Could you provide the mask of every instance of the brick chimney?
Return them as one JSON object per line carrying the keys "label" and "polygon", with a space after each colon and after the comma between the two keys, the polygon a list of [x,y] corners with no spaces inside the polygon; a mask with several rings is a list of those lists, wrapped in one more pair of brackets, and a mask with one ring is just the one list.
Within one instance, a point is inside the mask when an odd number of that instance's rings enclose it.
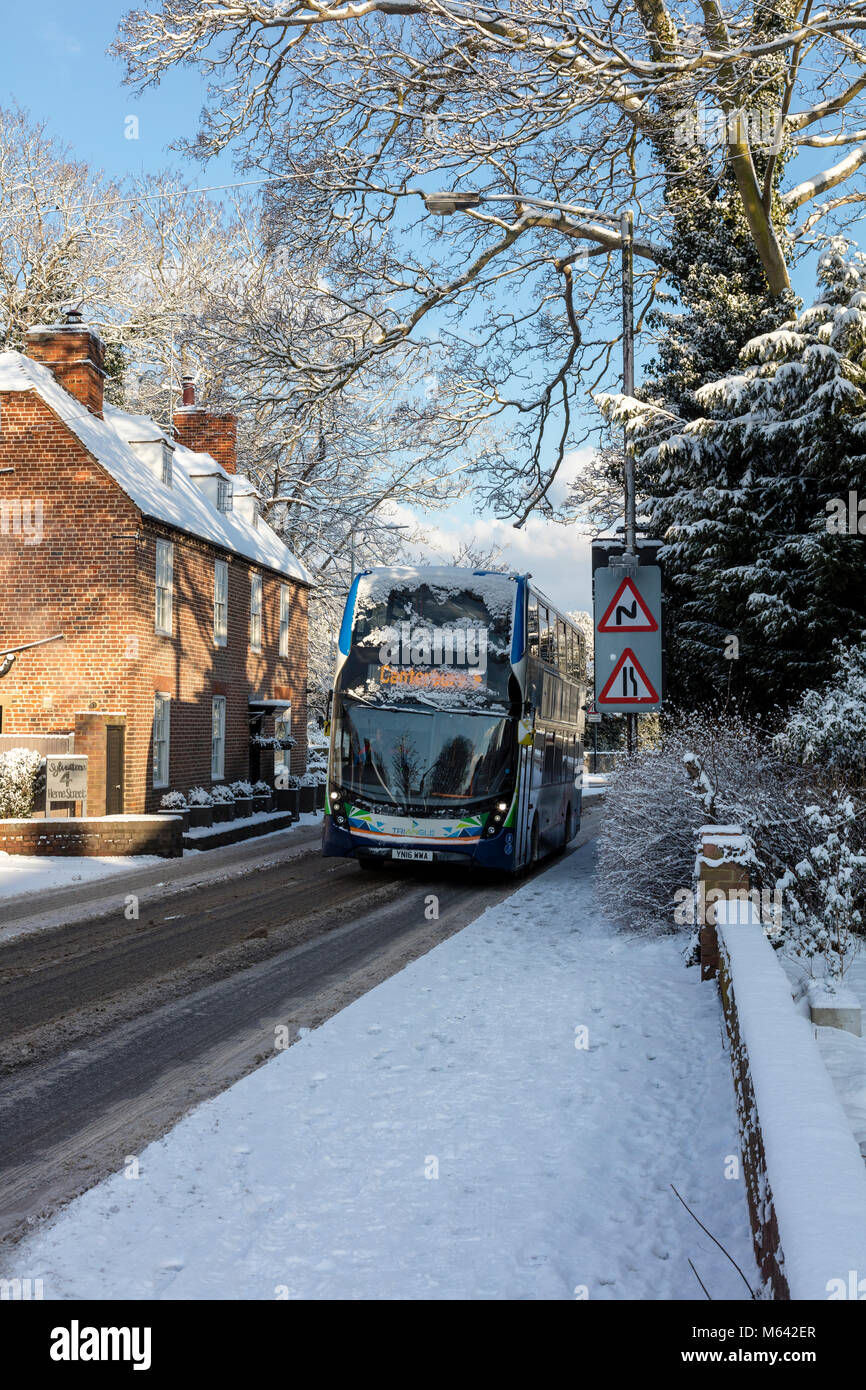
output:
{"label": "brick chimney", "polygon": [[67,312],[64,323],[29,328],[26,335],[26,355],[49,368],[61,386],[96,416],[102,419],[104,382],[106,375],[104,368],[105,346],[95,329],[83,323],[80,310],[74,309]]}
{"label": "brick chimney", "polygon": [[226,412],[212,412],[196,404],[194,383],[191,377],[185,375],[182,379],[182,406],[175,411],[173,421],[176,437],[181,444],[192,451],[208,453],[230,474],[236,474],[237,454],[237,421],[233,414]]}

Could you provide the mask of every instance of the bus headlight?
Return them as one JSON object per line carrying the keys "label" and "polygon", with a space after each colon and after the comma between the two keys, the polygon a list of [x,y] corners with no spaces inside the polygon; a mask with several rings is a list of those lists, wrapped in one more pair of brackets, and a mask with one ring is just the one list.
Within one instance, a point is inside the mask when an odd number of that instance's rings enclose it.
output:
{"label": "bus headlight", "polygon": [[341,797],[341,793],[335,790],[330,793],[330,799],[332,803],[340,802]]}
{"label": "bus headlight", "polygon": [[496,810],[503,813],[508,810],[508,802],[500,801],[497,805]]}

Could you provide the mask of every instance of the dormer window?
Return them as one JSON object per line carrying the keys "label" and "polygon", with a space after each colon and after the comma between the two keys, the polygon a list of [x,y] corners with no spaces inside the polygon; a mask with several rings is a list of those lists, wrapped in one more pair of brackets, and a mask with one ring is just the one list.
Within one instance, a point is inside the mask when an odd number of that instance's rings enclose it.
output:
{"label": "dormer window", "polygon": [[161,438],[142,441],[128,440],[131,449],[142,464],[144,464],[152,476],[163,483],[166,487],[172,487],[173,477],[173,446]]}
{"label": "dormer window", "polygon": [[217,499],[217,504],[219,512],[228,513],[233,510],[233,483],[229,479],[220,477],[218,480]]}

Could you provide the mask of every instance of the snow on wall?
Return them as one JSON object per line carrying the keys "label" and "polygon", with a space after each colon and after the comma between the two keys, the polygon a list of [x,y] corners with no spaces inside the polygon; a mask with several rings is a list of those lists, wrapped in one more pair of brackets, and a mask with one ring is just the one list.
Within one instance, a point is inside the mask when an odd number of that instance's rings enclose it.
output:
{"label": "snow on wall", "polygon": [[848,1286],[851,1271],[866,1280],[866,1171],[860,1151],[815,1042],[810,1023],[794,1010],[789,982],[752,908],[745,922],[741,905],[720,903],[716,909],[716,926],[725,967],[731,983],[740,1041],[746,1057],[779,1236],[783,1272],[792,1300],[828,1299],[837,1280]]}
{"label": "snow on wall", "polygon": [[[236,513],[223,513],[212,505],[186,472],[205,457],[191,452],[173,440],[175,467],[171,488],[153,476],[132,451],[129,441],[168,439],[156,423],[146,417],[128,415],[106,404],[103,419],[96,417],[61,387],[49,369],[20,353],[9,351],[0,353],[0,392],[34,390],[56,415],[64,422],[98,463],[102,465],[144,515],[191,534],[301,582],[312,585],[313,577],[273,530],[261,519],[256,527]],[[238,480],[237,493],[243,492],[243,480]]]}

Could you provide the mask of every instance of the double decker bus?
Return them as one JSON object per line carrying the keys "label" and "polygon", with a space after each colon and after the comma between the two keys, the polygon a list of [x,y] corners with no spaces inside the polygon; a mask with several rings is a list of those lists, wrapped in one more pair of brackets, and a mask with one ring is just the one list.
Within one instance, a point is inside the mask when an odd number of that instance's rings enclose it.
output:
{"label": "double decker bus", "polygon": [[403,860],[470,863],[517,874],[569,843],[580,827],[584,712],[582,635],[534,586],[529,575],[437,566],[369,569],[356,577],[350,589],[339,637],[339,653],[331,710],[331,734],[323,854],[356,857],[365,869]]}

